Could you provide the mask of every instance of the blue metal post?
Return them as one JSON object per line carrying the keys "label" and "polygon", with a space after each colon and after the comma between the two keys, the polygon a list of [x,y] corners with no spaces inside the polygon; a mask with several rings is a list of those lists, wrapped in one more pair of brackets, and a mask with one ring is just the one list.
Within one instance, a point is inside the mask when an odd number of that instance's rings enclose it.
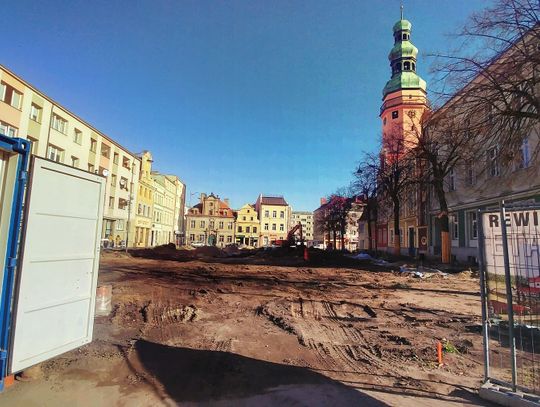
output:
{"label": "blue metal post", "polygon": [[13,286],[17,264],[19,250],[19,246],[25,189],[27,179],[29,158],[31,150],[31,145],[30,141],[18,138],[10,138],[0,134],[0,149],[16,154],[18,154],[17,177],[14,187],[9,229],[8,234],[6,253],[6,262],[4,266],[4,271],[2,283],[2,292],[0,300],[0,392],[4,387],[4,378],[7,374],[8,354],[11,328],[12,324],[12,308]]}

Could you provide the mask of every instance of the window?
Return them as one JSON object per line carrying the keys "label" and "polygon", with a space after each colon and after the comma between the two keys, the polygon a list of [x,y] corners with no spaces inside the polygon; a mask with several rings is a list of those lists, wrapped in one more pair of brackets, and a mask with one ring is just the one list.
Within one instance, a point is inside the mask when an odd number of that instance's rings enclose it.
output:
{"label": "window", "polygon": [[200,242],[204,242],[204,235],[200,234],[202,235],[199,235],[199,240]]}
{"label": "window", "polygon": [[277,211],[274,210],[272,213],[272,217],[275,218],[277,217]]}
{"label": "window", "polygon": [[120,183],[119,181],[120,189],[122,189],[128,191],[128,179],[124,177],[120,177]]}
{"label": "window", "polygon": [[82,131],[78,130],[80,129],[75,128],[74,130],[73,141],[78,144],[82,144]]}
{"label": "window", "polygon": [[20,109],[21,105],[22,97],[22,93],[18,91],[14,88],[4,82],[0,82],[0,96],[2,101],[8,104],[17,109]]}
{"label": "window", "polygon": [[119,155],[118,153],[114,153],[113,156],[113,162],[114,164],[118,164],[119,159]]}
{"label": "window", "polygon": [[456,183],[455,174],[455,170],[452,168],[449,172],[449,187],[450,191],[455,191],[456,189]]}
{"label": "window", "polygon": [[253,233],[257,233],[257,227],[253,227]]}
{"label": "window", "polygon": [[269,213],[270,213],[269,210],[265,210],[264,215],[264,217],[268,218],[270,216]]}
{"label": "window", "polygon": [[478,237],[477,212],[470,212],[468,213],[469,233],[469,238],[473,240],[477,239]]}
{"label": "window", "polygon": [[500,165],[499,160],[498,147],[494,147],[494,148],[489,149],[487,153],[488,155],[488,160],[489,176],[494,177],[499,176],[500,174]]}
{"label": "window", "polygon": [[397,119],[399,116],[399,111],[395,110],[397,111],[392,111],[391,116],[392,114],[392,119]]}
{"label": "window", "polygon": [[196,222],[195,220],[191,220],[190,223],[190,228],[195,228],[196,226]]}
{"label": "window", "polygon": [[90,142],[90,151],[95,153],[97,150],[97,142],[96,140],[92,138]]}
{"label": "window", "polygon": [[220,221],[218,225],[219,225],[219,229],[223,229],[224,227],[224,222],[222,221]]}
{"label": "window", "polygon": [[128,157],[123,156],[122,165],[125,168],[130,169],[130,161]]}
{"label": "window", "polygon": [[27,136],[27,139],[32,142],[31,147],[31,153],[35,155],[36,153],[37,155],[38,147],[38,140],[33,138],[29,136]]}
{"label": "window", "polygon": [[233,229],[233,222],[229,222],[228,225],[228,229],[231,230]]}
{"label": "window", "polygon": [[238,228],[237,228],[239,233],[243,232],[243,230],[242,226],[238,226]]}
{"label": "window", "polygon": [[243,216],[243,221],[246,221],[246,216]]}
{"label": "window", "polygon": [[209,223],[209,227],[210,229],[214,229],[215,224],[213,220],[210,220]]}
{"label": "window", "polygon": [[280,211],[280,218],[283,219],[284,219],[285,215],[285,212],[284,211]]}
{"label": "window", "polygon": [[272,224],[272,231],[276,231],[276,224]]}
{"label": "window", "polygon": [[120,209],[124,210],[128,204],[128,202],[127,200],[123,198],[119,198],[118,203],[118,209]]}
{"label": "window", "polygon": [[6,135],[10,137],[16,137],[18,129],[4,122],[0,121],[0,134]]}
{"label": "window", "polygon": [[284,231],[284,224],[280,224],[280,231]]}
{"label": "window", "polygon": [[409,71],[411,67],[410,62],[411,61],[405,61],[403,67],[404,65],[404,70],[407,71]]}
{"label": "window", "polygon": [[232,236],[227,236],[227,243],[232,243]]}
{"label": "window", "polygon": [[190,234],[190,240],[191,242],[195,241],[195,235],[194,234]]}
{"label": "window", "polygon": [[116,230],[121,231],[125,230],[124,229],[124,220],[122,219],[118,219],[116,222]]}
{"label": "window", "polygon": [[246,233],[250,233],[251,229],[251,227],[247,226],[246,229]]}
{"label": "window", "polygon": [[108,204],[109,208],[112,208],[110,209],[114,208],[114,197],[110,196],[109,197],[109,202]]}
{"label": "window", "polygon": [[111,186],[115,187],[116,185],[117,180],[117,176],[114,174],[112,174],[111,177]]}
{"label": "window", "polygon": [[67,121],[58,115],[54,114],[52,116],[52,120],[51,127],[56,130],[64,134],[66,134],[67,128]]}
{"label": "window", "polygon": [[468,186],[472,186],[476,184],[476,173],[474,161],[471,160],[466,163],[465,167],[466,171],[466,178],[467,184]]}
{"label": "window", "polygon": [[33,103],[32,103],[30,111],[30,119],[39,123],[41,122],[42,112],[42,108],[37,105]]}
{"label": "window", "polygon": [[64,150],[52,145],[49,145],[48,148],[47,154],[47,158],[53,161],[59,162],[63,162],[63,158]]}
{"label": "window", "polygon": [[206,224],[205,225],[205,221],[201,220],[200,223],[200,228],[205,228]]}
{"label": "window", "polygon": [[101,146],[101,155],[106,158],[110,158],[110,146],[107,145],[102,143]]}
{"label": "window", "polygon": [[80,167],[79,166],[79,158],[75,157],[76,156],[71,156],[71,165],[76,168]]}
{"label": "window", "polygon": [[269,225],[270,224],[266,223],[264,225],[264,230],[267,231],[269,230]]}
{"label": "window", "polygon": [[219,235],[219,242],[223,243],[224,241],[224,236],[223,235]]}
{"label": "window", "polygon": [[450,214],[449,217],[451,235],[451,239],[453,240],[457,240],[459,236],[459,226],[457,216],[454,214]]}
{"label": "window", "polygon": [[516,169],[519,169],[528,168],[530,164],[530,156],[529,141],[527,136],[523,141],[521,146],[516,165]]}

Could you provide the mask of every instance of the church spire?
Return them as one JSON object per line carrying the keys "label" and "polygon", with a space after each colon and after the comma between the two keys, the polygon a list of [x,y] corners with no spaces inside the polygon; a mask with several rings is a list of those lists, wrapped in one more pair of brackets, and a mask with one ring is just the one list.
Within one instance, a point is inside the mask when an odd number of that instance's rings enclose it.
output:
{"label": "church spire", "polygon": [[393,25],[394,42],[394,46],[388,56],[392,72],[392,77],[387,83],[383,91],[383,97],[392,92],[402,89],[422,89],[425,93],[426,87],[425,81],[416,74],[416,66],[418,50],[410,41],[412,24],[407,20],[403,19],[403,4],[402,2],[400,7],[401,19]]}

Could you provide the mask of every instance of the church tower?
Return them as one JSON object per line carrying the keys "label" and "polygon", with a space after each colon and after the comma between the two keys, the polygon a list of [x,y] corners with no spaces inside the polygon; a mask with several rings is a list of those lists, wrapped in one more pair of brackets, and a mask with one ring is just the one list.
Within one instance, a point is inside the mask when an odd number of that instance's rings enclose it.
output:
{"label": "church tower", "polygon": [[392,75],[390,80],[386,84],[383,90],[383,102],[381,107],[380,116],[382,121],[383,147],[383,153],[392,154],[390,150],[395,150],[397,144],[409,148],[413,146],[415,137],[412,133],[419,128],[421,117],[427,108],[426,83],[416,72],[418,49],[410,42],[412,24],[407,20],[403,19],[403,6],[401,12],[401,18],[393,27],[394,45],[388,56],[390,63]]}

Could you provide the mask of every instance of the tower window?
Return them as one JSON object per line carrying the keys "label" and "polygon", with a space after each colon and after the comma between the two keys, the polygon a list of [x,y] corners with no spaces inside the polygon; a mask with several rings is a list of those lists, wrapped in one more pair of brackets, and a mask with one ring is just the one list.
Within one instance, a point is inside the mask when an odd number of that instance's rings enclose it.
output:
{"label": "tower window", "polygon": [[415,64],[416,63],[412,62],[412,70],[415,71]]}
{"label": "tower window", "polygon": [[405,61],[404,64],[404,69],[405,71],[409,71],[411,68],[410,63],[409,61]]}
{"label": "tower window", "polygon": [[392,119],[397,119],[399,116],[399,111],[395,110],[397,111],[393,111],[392,114]]}
{"label": "tower window", "polygon": [[402,35],[402,40],[407,40],[408,38],[407,39],[407,35],[408,34],[404,33]]}

